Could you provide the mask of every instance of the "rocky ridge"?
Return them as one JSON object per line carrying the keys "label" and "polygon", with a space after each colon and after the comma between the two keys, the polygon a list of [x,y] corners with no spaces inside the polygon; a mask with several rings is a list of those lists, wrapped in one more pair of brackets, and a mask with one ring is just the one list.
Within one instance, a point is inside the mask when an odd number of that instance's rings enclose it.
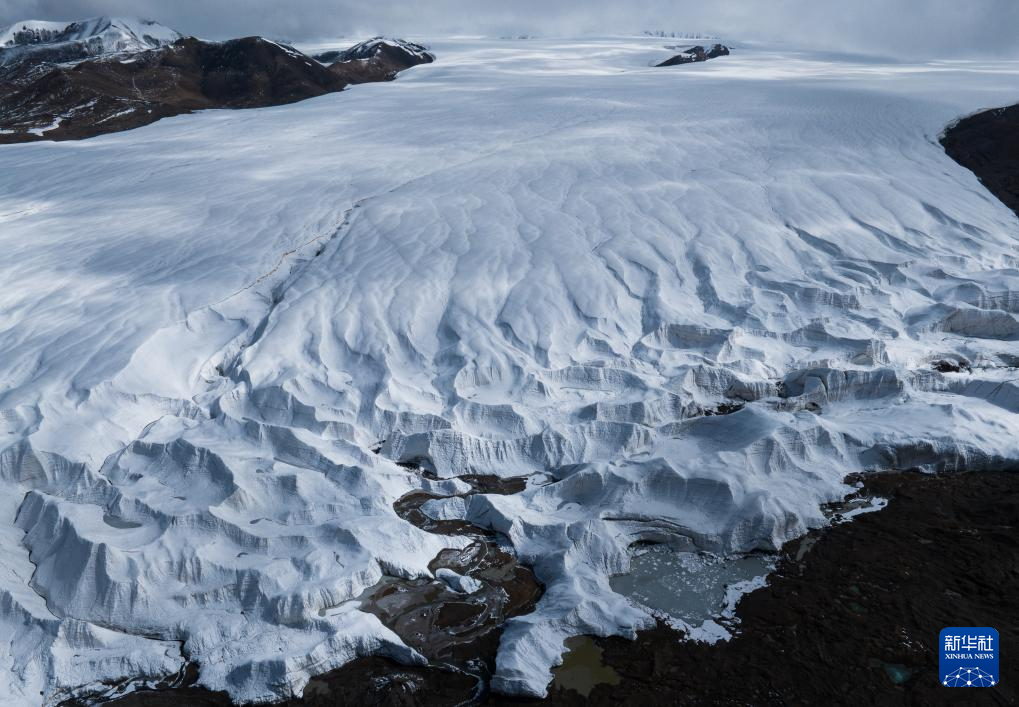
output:
{"label": "rocky ridge", "polygon": [[377,38],[338,53],[336,59],[327,66],[286,45],[256,36],[214,43],[190,37],[176,39],[172,43],[152,46],[157,40],[148,36],[135,42],[97,43],[91,40],[65,39],[82,34],[80,29],[53,30],[38,28],[4,34],[21,43],[0,51],[0,57],[13,50],[33,49],[0,61],[0,143],[79,139],[138,127],[166,117],[211,108],[255,108],[290,103],[342,90],[350,84],[392,80],[401,70],[435,59],[419,45]]}
{"label": "rocky ridge", "polygon": [[[722,56],[726,56],[730,54],[730,50],[727,46],[716,43],[708,49],[701,45],[697,45],[681,49],[679,53],[664,61],[655,65],[657,67],[664,67],[702,62]],[[671,46],[666,48],[675,50],[681,48],[678,46]]]}

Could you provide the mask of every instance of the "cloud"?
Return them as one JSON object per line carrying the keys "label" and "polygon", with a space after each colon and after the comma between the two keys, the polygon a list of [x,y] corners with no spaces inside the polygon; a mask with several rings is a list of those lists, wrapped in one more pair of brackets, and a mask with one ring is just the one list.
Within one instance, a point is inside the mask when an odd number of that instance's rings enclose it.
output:
{"label": "cloud", "polygon": [[22,19],[77,19],[106,14],[136,16],[157,20],[186,33],[215,39],[254,34],[297,40],[382,33],[403,35],[411,38],[450,33],[558,35],[633,32],[650,28],[681,32],[702,31],[736,39],[773,39],[843,51],[878,51],[888,54],[929,57],[936,56],[1019,54],[1019,0],[727,0],[721,3],[704,0],[437,0],[396,2],[377,0],[0,0],[0,26]]}

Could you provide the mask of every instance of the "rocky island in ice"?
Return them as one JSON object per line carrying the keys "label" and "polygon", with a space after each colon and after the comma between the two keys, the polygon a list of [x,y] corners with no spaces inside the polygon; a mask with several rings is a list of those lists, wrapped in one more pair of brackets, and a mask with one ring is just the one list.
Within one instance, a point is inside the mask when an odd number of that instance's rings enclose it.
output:
{"label": "rocky island in ice", "polygon": [[[946,123],[981,108],[1017,102],[1019,62],[912,63],[726,42],[732,54],[683,66],[653,67],[675,52],[646,37],[566,40],[439,40],[428,44],[437,59],[390,83],[366,85],[287,106],[244,111],[206,111],[84,141],[0,147],[0,649],[0,693],[23,705],[100,694],[110,681],[162,680],[194,662],[202,685],[264,703],[299,694],[309,678],[367,653],[422,663],[422,655],[356,600],[384,578],[429,577],[432,557],[469,539],[427,532],[398,515],[393,503],[417,490],[433,495],[421,513],[496,530],[545,587],[534,611],[509,620],[502,635],[494,689],[541,696],[570,635],[630,635],[653,622],[649,611],[614,591],[609,578],[626,572],[636,541],[729,555],[766,550],[827,521],[820,507],[845,496],[850,472],[915,467],[949,472],[1018,464],[1019,221],[937,144]],[[470,493],[464,475],[530,478],[514,493]],[[473,578],[443,569],[438,580],[469,596]]]}

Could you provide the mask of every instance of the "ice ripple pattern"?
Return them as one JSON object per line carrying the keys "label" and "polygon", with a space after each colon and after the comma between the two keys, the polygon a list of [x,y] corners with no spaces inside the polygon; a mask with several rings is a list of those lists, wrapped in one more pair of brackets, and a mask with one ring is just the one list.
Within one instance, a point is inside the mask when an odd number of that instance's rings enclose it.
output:
{"label": "ice ripple pattern", "polygon": [[[543,694],[566,637],[580,633],[631,635],[652,618],[612,591],[607,578],[628,568],[630,543],[647,540],[722,553],[767,549],[826,522],[819,506],[847,494],[846,473],[894,468],[954,471],[1018,466],[1019,222],[937,146],[936,135],[952,118],[994,102],[1015,102],[1016,63],[895,64],[750,46],[704,66],[648,69],[659,48],[650,40],[433,42],[439,60],[400,79],[282,108],[185,116],[89,142],[4,147],[0,197],[0,428],[0,690],[24,704],[102,693],[104,680],[156,680],[197,661],[203,685],[261,703],[299,694],[309,677],[367,653],[424,660],[352,600],[384,575],[429,576],[427,562],[457,539],[428,534],[396,517],[391,504],[412,489],[448,496],[465,491],[462,474],[534,475],[525,492],[429,504],[434,512],[499,530],[548,587],[535,613],[510,620],[502,640],[494,686],[514,693]],[[968,370],[940,374],[932,362],[964,359]],[[395,462],[419,462],[437,475],[429,479]]]}

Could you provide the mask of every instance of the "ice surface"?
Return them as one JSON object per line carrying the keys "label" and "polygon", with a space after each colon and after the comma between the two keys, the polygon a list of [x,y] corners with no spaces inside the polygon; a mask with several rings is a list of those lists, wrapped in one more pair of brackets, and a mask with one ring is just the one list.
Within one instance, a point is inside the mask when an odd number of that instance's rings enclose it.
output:
{"label": "ice surface", "polygon": [[729,604],[729,589],[748,583],[752,584],[756,578],[765,576],[775,568],[775,556],[753,555],[729,559],[689,552],[674,552],[664,545],[657,545],[636,554],[631,558],[629,572],[611,578],[610,585],[613,590],[659,612],[665,618],[680,624],[687,630],[718,617]]}
{"label": "ice surface", "polygon": [[[646,64],[669,53],[653,38],[514,41],[429,41],[438,60],[386,84],[366,85],[286,107],[199,113],[81,142],[24,144],[0,148],[0,647],[0,691],[27,705],[82,693],[103,680],[171,676],[188,656],[201,665],[201,684],[263,703],[299,693],[309,678],[364,653],[423,660],[352,600],[384,575],[429,576],[428,562],[442,547],[468,541],[424,532],[395,515],[392,502],[413,489],[446,496],[464,492],[455,475],[552,473],[554,483],[532,483],[522,492],[427,504],[436,518],[464,518],[502,533],[548,588],[534,613],[509,621],[498,655],[497,689],[541,695],[570,635],[631,635],[652,617],[610,588],[609,577],[626,571],[635,540],[721,554],[768,550],[827,521],[820,506],[845,496],[849,471],[910,467],[951,471],[1016,465],[1019,453],[1015,342],[1019,337],[1019,221],[937,145],[936,135],[956,116],[1018,99],[1019,62],[894,63],[734,44],[734,54],[704,64],[659,69]],[[971,370],[939,374],[931,362],[962,357]],[[439,475],[434,481],[394,463],[413,459]]]}

